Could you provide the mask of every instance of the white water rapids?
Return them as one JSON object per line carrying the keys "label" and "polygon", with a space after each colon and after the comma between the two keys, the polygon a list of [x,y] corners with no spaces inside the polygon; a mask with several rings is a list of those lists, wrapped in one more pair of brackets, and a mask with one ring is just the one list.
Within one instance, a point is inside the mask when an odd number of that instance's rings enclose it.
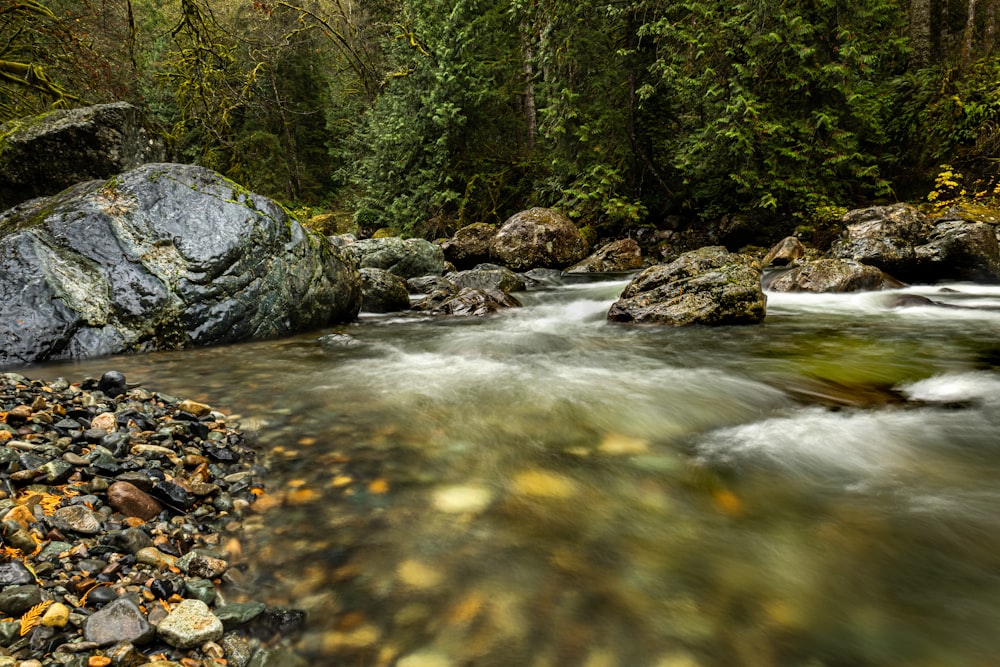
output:
{"label": "white water rapids", "polygon": [[604,316],[625,282],[565,285],[521,295],[525,307],[477,320],[371,315],[337,329],[362,343],[355,347],[324,348],[313,334],[277,341],[50,366],[25,371],[39,377],[95,375],[114,367],[145,387],[208,401],[258,427],[261,447],[275,451],[271,506],[257,518],[247,554],[258,563],[256,595],[308,610],[311,622],[300,646],[317,664],[427,666],[745,667],[974,666],[995,664],[1000,651],[1000,318],[1000,287],[966,284],[912,287],[900,292],[940,303],[891,308],[893,292],[829,295],[771,293],[764,324],[740,327],[666,329],[609,325]]}

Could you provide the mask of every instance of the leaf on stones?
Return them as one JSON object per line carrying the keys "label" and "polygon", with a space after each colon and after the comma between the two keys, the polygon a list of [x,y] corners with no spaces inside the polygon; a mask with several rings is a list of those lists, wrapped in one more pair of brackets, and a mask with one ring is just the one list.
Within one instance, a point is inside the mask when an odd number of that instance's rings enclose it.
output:
{"label": "leaf on stones", "polygon": [[22,617],[20,621],[20,637],[24,636],[41,623],[41,619],[45,611],[53,602],[53,600],[47,600],[39,603],[30,608]]}
{"label": "leaf on stones", "polygon": [[5,561],[18,560],[23,560],[25,556],[22,550],[4,545],[6,546],[0,547],[0,555]]}

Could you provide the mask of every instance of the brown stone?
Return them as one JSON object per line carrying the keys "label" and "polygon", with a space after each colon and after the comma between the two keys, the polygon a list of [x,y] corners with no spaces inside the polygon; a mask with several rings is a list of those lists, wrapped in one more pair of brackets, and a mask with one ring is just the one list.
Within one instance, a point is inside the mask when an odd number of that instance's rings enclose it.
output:
{"label": "brown stone", "polygon": [[116,511],[130,517],[136,517],[149,520],[157,516],[163,509],[159,502],[129,482],[118,481],[110,485],[107,492],[109,505]]}

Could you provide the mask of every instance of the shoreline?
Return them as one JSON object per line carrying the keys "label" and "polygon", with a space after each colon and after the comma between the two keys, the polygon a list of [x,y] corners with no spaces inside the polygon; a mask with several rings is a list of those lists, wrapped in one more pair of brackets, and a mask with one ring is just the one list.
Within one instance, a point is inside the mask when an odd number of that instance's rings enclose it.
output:
{"label": "shoreline", "polygon": [[197,667],[244,667],[304,664],[290,648],[290,641],[304,626],[305,612],[255,601],[241,558],[244,519],[263,492],[266,469],[236,423],[208,405],[149,390],[128,382],[122,374],[111,370],[99,379],[39,381],[8,371],[0,376],[0,666],[135,667],[142,665]]}

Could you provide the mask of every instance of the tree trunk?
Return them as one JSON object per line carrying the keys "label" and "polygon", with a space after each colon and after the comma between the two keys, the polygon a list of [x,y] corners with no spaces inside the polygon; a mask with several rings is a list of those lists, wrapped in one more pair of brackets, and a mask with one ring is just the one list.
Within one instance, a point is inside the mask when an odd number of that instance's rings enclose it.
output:
{"label": "tree trunk", "polygon": [[534,87],[534,72],[533,63],[534,53],[531,43],[530,31],[526,27],[522,29],[523,74],[525,81],[523,106],[525,121],[525,145],[528,153],[533,152],[537,138],[537,111]]}
{"label": "tree trunk", "polygon": [[974,43],[975,24],[976,16],[976,8],[977,0],[967,0],[967,10],[966,23],[963,37],[961,53],[960,68],[964,70],[968,66],[972,59],[972,51]]}
{"label": "tree trunk", "polygon": [[925,66],[930,63],[931,43],[931,0],[910,0],[909,29],[910,45],[912,49],[912,64],[917,67]]}

